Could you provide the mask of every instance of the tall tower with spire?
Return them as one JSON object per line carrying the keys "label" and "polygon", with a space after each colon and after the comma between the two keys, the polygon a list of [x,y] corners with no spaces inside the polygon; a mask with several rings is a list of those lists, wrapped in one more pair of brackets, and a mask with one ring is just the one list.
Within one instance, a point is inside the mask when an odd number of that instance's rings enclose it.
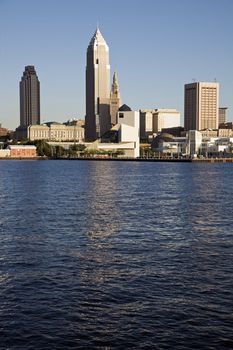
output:
{"label": "tall tower with spire", "polygon": [[98,27],[91,40],[87,49],[86,76],[86,106],[85,129],[85,136],[86,140],[94,140],[103,135],[111,127],[110,108],[110,76],[109,53],[109,48]]}
{"label": "tall tower with spire", "polygon": [[121,104],[120,94],[118,81],[116,72],[114,72],[112,86],[110,94],[110,111],[111,121],[111,125],[115,125],[117,122],[117,113]]}

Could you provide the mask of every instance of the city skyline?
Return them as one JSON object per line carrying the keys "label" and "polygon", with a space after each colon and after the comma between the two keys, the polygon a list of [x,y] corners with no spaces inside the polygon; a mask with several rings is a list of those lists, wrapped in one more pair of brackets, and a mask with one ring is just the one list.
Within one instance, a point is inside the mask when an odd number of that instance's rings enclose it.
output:
{"label": "city skyline", "polygon": [[[119,0],[117,8],[112,12],[105,0],[99,4],[88,1],[81,3],[70,0],[69,5],[63,0],[58,2],[53,0],[40,2],[24,0],[18,2],[14,0],[8,1],[0,0],[1,57],[0,74],[1,78],[0,89],[1,98],[0,111],[0,122],[5,127],[13,129],[19,125],[19,102],[18,83],[23,68],[28,65],[34,65],[41,82],[41,122],[52,120],[63,121],[70,117],[85,118],[85,64],[86,46],[99,21],[100,28],[110,48],[111,74],[116,70],[120,81],[121,93],[126,103],[136,110],[140,108],[176,108],[183,116],[184,108],[184,84],[191,83],[193,79],[197,81],[212,81],[217,80],[220,84],[220,106],[228,106],[228,117],[232,121],[233,113],[232,107],[233,77],[232,71],[233,51],[230,44],[233,31],[231,19],[233,11],[233,3],[229,0],[219,1],[198,1],[194,4],[190,1],[135,1],[132,9],[132,1],[123,2]],[[33,16],[29,15],[33,7]],[[26,17],[28,21],[21,21]]]}

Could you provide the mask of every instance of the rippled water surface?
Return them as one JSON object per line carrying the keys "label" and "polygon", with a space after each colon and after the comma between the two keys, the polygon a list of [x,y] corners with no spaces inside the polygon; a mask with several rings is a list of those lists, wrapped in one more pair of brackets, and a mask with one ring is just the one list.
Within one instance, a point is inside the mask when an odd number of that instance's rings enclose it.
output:
{"label": "rippled water surface", "polygon": [[233,349],[233,224],[232,215],[233,181],[233,164],[203,164],[84,161],[0,161],[0,349]]}

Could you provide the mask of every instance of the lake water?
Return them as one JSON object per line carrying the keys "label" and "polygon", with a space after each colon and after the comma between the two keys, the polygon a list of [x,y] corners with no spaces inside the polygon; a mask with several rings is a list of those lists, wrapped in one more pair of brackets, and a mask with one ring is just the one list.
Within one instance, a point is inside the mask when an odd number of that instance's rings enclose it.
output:
{"label": "lake water", "polygon": [[0,161],[0,349],[183,349],[233,349],[233,230],[232,209],[233,187],[233,164],[153,163],[89,161]]}

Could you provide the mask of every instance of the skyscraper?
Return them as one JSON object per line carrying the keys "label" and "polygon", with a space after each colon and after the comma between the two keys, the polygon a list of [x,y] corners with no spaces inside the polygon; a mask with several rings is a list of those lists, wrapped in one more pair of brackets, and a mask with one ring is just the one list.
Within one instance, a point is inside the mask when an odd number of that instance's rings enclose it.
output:
{"label": "skyscraper", "polygon": [[20,83],[20,127],[25,127],[36,124],[40,124],[40,83],[37,76],[34,66],[26,66],[22,77]]}
{"label": "skyscraper", "polygon": [[228,107],[220,107],[219,110],[219,125],[226,123],[227,119],[226,121],[227,118],[226,117]]}
{"label": "skyscraper", "polygon": [[184,124],[185,130],[193,130],[214,129],[218,129],[219,111],[219,83],[205,82],[194,82],[196,83],[186,84],[185,87],[185,97],[184,120]]}
{"label": "skyscraper", "polygon": [[109,48],[98,27],[91,40],[87,49],[86,76],[86,106],[85,129],[85,139],[94,140],[104,134],[111,127],[110,112],[110,76],[109,53]]}
{"label": "skyscraper", "polygon": [[110,94],[110,111],[111,121],[111,125],[115,125],[117,122],[117,115],[120,105],[121,107],[121,102],[120,95],[119,86],[116,72],[114,72],[112,86]]}

